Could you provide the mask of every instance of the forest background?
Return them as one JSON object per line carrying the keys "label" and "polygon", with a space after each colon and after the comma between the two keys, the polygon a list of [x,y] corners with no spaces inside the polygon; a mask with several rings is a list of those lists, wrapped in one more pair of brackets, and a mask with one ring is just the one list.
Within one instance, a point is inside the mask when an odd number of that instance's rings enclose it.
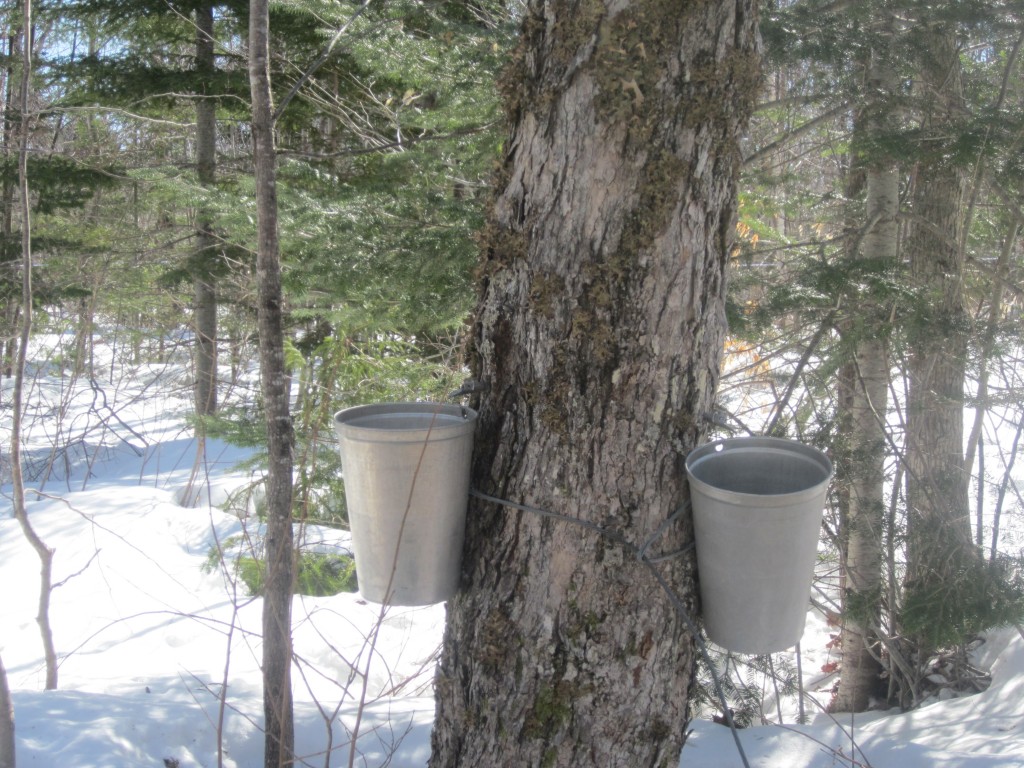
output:
{"label": "forest background", "polygon": [[[826,521],[820,600],[835,619],[836,646],[842,650],[834,708],[859,711],[880,700],[911,707],[926,697],[937,653],[959,658],[979,630],[1020,621],[1024,608],[1020,544],[1008,534],[1023,502],[1013,472],[1024,424],[1020,374],[1022,123],[1021,4],[1013,2],[805,2],[767,3],[762,10],[764,90],[744,143],[741,203],[730,267],[728,366],[719,395],[722,432],[791,436],[828,450],[838,470]],[[18,9],[3,9],[0,265],[4,375],[13,376],[25,346],[19,136],[24,135],[32,215],[34,332],[74,338],[54,363],[69,383],[107,375],[93,345],[101,332],[138,365],[188,352],[196,440],[222,439],[263,450],[263,398],[245,375],[256,352],[256,207],[247,49],[248,3],[87,1],[36,5],[28,101],[19,99],[24,29]],[[505,131],[497,90],[524,11],[519,5],[482,2],[319,3],[302,0],[270,7],[286,345],[296,437],[294,515],[297,521],[344,528],[347,514],[329,420],[340,407],[383,400],[446,399],[464,380],[460,349],[474,295],[476,243]],[[350,567],[300,552],[300,588],[319,592],[353,587]],[[258,555],[238,565],[252,592],[262,589]],[[740,681],[731,687],[741,720],[757,711]],[[38,482],[75,441],[69,426],[66,442],[33,480]],[[961,687],[978,684],[964,662]]]}

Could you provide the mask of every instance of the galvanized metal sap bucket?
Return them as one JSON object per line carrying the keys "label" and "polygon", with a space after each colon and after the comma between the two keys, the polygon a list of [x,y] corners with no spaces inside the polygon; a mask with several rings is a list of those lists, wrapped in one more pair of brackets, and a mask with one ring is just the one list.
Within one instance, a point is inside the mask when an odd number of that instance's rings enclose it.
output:
{"label": "galvanized metal sap bucket", "polygon": [[463,406],[432,403],[395,403],[352,407],[338,412],[333,421],[338,436],[359,589],[364,598],[373,602],[408,606],[438,603],[451,597],[458,588],[469,485],[469,476],[476,412]]}
{"label": "galvanized metal sap bucket", "polygon": [[693,512],[704,625],[709,639],[728,650],[758,655],[794,647],[803,633],[826,493],[834,469],[825,454],[799,442],[777,438],[753,437],[718,440],[692,451],[686,459]]}

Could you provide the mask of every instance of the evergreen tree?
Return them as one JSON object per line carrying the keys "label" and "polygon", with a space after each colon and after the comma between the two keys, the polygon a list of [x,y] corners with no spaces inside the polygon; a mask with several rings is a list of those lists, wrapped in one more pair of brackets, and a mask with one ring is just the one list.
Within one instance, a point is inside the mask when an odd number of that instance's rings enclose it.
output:
{"label": "evergreen tree", "polygon": [[245,107],[244,76],[232,52],[220,42],[237,36],[239,8],[209,1],[141,4],[107,0],[98,0],[77,6],[79,16],[112,31],[112,42],[76,63],[78,86],[76,102],[83,104],[95,99],[108,109],[127,108],[142,117],[163,120],[170,114],[190,116],[195,128],[185,153],[175,158],[174,177],[187,168],[189,181],[198,185],[200,194],[189,194],[194,204],[184,211],[166,210],[160,213],[159,225],[171,224],[181,215],[183,225],[192,229],[190,252],[182,265],[170,274],[186,277],[193,287],[192,315],[194,334],[194,386],[197,417],[210,416],[216,409],[217,316],[218,310],[216,283],[225,272],[227,251],[217,233],[210,197],[216,186],[218,132],[217,112],[243,114],[237,107]]}
{"label": "evergreen tree", "polygon": [[[969,323],[962,307],[972,282],[970,248],[994,248],[995,240],[967,227],[992,187],[985,166],[1005,168],[1002,139],[1013,120],[1006,108],[1006,77],[1000,90],[990,78],[966,79],[960,96],[960,71],[982,73],[979,64],[999,49],[1010,51],[1019,33],[1004,26],[1014,12],[1000,5],[873,2],[835,5],[808,0],[779,7],[764,28],[769,54],[778,67],[806,76],[788,81],[765,116],[794,109],[802,125],[754,145],[750,178],[760,184],[779,181],[758,170],[778,162],[805,192],[789,199],[793,220],[815,221],[816,235],[784,243],[795,227],[771,228],[760,209],[748,204],[744,221],[761,239],[747,248],[761,263],[780,240],[771,279],[748,291],[758,310],[735,313],[737,332],[753,331],[752,319],[772,324],[785,313],[817,328],[796,370],[818,403],[812,415],[831,414],[812,437],[831,447],[837,468],[836,497],[841,513],[835,539],[844,568],[843,673],[835,706],[854,709],[866,706],[883,661],[888,665],[889,695],[912,704],[929,647],[955,645],[988,622],[1005,622],[1013,613],[1015,588],[1003,569],[979,574],[970,550],[961,426],[963,409]],[[890,72],[889,87],[861,86],[856,77],[869,53]],[[802,429],[798,406],[783,407],[793,388],[789,386],[769,425],[777,431]],[[889,376],[886,355],[909,377],[908,395],[884,406]],[[884,260],[848,258],[874,248],[874,233],[886,221],[888,251]],[[779,189],[759,187],[746,200],[778,212]],[[889,163],[886,214],[877,216],[877,173]],[[849,156],[831,176],[810,161],[816,151],[826,158]],[[852,120],[834,120],[836,101],[850,103]],[[857,422],[874,434],[867,442],[852,431]],[[795,163],[812,169],[809,181],[791,171]],[[834,96],[808,100],[824,83]],[[980,593],[994,596],[987,610],[980,610]],[[920,570],[914,567],[939,551],[945,553]],[[779,344],[794,343],[775,327]],[[823,177],[833,184],[817,196]],[[918,574],[905,583],[905,567]],[[972,169],[975,187],[964,187]],[[866,517],[857,510],[867,498]],[[893,426],[891,412],[904,418]]]}

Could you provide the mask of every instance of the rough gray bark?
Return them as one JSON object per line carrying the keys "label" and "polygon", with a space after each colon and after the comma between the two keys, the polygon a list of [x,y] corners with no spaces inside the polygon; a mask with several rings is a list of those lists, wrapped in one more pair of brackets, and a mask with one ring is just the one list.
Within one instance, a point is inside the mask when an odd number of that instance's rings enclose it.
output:
{"label": "rough gray bark", "polygon": [[[555,2],[530,2],[518,51],[503,81],[511,132],[487,230],[471,357],[474,375],[491,386],[481,399],[472,482],[477,489],[602,526],[639,547],[686,499],[684,457],[702,438],[711,412],[724,334],[724,269],[734,230],[737,141],[761,79],[755,46],[756,2]],[[475,501],[470,507],[461,592],[450,602],[443,652],[436,679],[437,709],[430,766],[666,766],[678,763],[687,720],[688,687],[694,667],[694,640],[649,572],[616,541],[578,526]],[[696,604],[692,551],[657,567],[691,610]],[[675,550],[691,542],[690,516],[684,515],[653,546],[656,553]]]}
{"label": "rough gray bark", "polygon": [[289,379],[284,357],[283,302],[277,223],[276,170],[273,111],[269,67],[269,12],[267,0],[250,0],[249,65],[253,115],[252,124],[258,224],[258,318],[261,382],[268,436],[267,516],[263,618],[263,672],[265,727],[265,768],[282,768],[293,765],[294,731],[291,685],[291,662],[292,658],[291,613],[293,571],[292,490],[293,446],[294,440],[289,401]]}
{"label": "rough gray bark", "polygon": [[16,763],[15,742],[15,725],[13,701],[8,683],[6,671],[0,657],[0,768],[15,768]]}
{"label": "rough gray bark", "polygon": [[962,292],[964,258],[960,243],[966,199],[965,170],[942,152],[927,149],[944,146],[964,110],[959,52],[954,35],[939,28],[925,31],[927,45],[922,47],[918,98],[926,109],[922,122],[926,153],[917,163],[911,223],[907,244],[913,285],[919,293],[922,320],[912,331],[908,378],[907,429],[908,589],[955,578],[959,566],[975,556],[968,499],[968,474],[964,465],[963,416],[968,324]]}
{"label": "rough gray bark", "polygon": [[[194,279],[194,318],[196,334],[195,364],[195,399],[197,416],[206,416],[215,413],[217,406],[216,371],[217,357],[217,296],[213,274],[217,245],[210,214],[201,208],[197,215],[196,241],[197,267]],[[201,93],[196,100],[197,130],[196,134],[197,176],[201,185],[210,189],[216,182],[216,104],[213,98]],[[206,3],[195,10],[196,36],[196,69],[210,77],[215,71],[214,40],[214,16],[212,3]]]}
{"label": "rough gray bark", "polygon": [[[839,688],[830,708],[836,711],[863,711],[878,692],[882,667],[870,647],[878,641],[873,626],[880,624],[883,550],[885,458],[888,452],[885,429],[890,371],[886,334],[881,330],[888,323],[889,307],[864,299],[848,310],[857,316],[842,329],[853,338],[853,360],[843,383],[840,420],[846,434],[847,453],[844,474],[850,479],[844,496],[847,504],[840,535],[843,549],[843,611],[840,638],[842,664]],[[899,176],[896,161],[890,157],[865,158],[866,193],[864,237],[851,257],[883,264],[896,262],[898,247]],[[871,133],[887,130],[889,105],[883,95],[892,93],[894,79],[883,59],[870,65],[865,92],[871,95],[858,121],[858,129]]]}

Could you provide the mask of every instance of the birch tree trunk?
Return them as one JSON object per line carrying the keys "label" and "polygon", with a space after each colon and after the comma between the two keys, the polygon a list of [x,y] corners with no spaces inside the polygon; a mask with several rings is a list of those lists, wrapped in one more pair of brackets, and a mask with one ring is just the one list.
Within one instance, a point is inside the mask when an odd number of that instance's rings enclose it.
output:
{"label": "birch tree trunk", "polygon": [[[847,445],[845,474],[850,481],[844,497],[847,505],[840,534],[843,547],[843,611],[840,637],[842,664],[839,687],[831,708],[837,711],[863,711],[879,691],[882,668],[871,648],[878,640],[874,628],[880,621],[881,610],[883,531],[885,515],[884,492],[885,457],[888,453],[885,426],[890,372],[888,347],[884,330],[891,309],[867,298],[851,309],[843,331],[852,338],[853,360],[843,382],[841,423],[845,425]],[[866,181],[865,234],[852,258],[879,265],[896,264],[898,241],[899,174],[895,160],[885,155],[863,159]],[[890,106],[884,96],[893,92],[893,77],[883,58],[870,63],[865,92],[872,94],[858,118],[859,128],[874,136],[887,129]]]}
{"label": "birch tree trunk", "polygon": [[291,635],[291,609],[293,580],[292,477],[294,440],[289,400],[289,380],[284,354],[283,303],[277,222],[276,171],[273,110],[269,69],[269,0],[250,0],[249,65],[253,116],[252,122],[258,226],[258,318],[261,382],[268,438],[267,515],[263,617],[263,672],[265,727],[265,768],[282,768],[293,765],[294,730],[291,683],[292,640]]}
{"label": "birch tree trunk", "polygon": [[[502,82],[511,131],[487,229],[470,358],[475,376],[490,387],[481,399],[472,482],[477,489],[600,526],[639,548],[686,499],[684,457],[704,436],[717,382],[724,332],[724,275],[734,231],[738,141],[760,82],[755,1],[690,3],[533,0],[526,11],[521,43]],[[437,709],[430,766],[675,766],[684,740],[689,685],[694,669],[694,640],[654,579],[632,553],[611,538],[575,524],[474,501],[469,513],[461,592],[449,603],[445,640],[436,680]],[[691,611],[697,606],[693,551],[656,566]],[[683,515],[653,545],[652,553],[675,551],[692,541],[691,516]]]}

